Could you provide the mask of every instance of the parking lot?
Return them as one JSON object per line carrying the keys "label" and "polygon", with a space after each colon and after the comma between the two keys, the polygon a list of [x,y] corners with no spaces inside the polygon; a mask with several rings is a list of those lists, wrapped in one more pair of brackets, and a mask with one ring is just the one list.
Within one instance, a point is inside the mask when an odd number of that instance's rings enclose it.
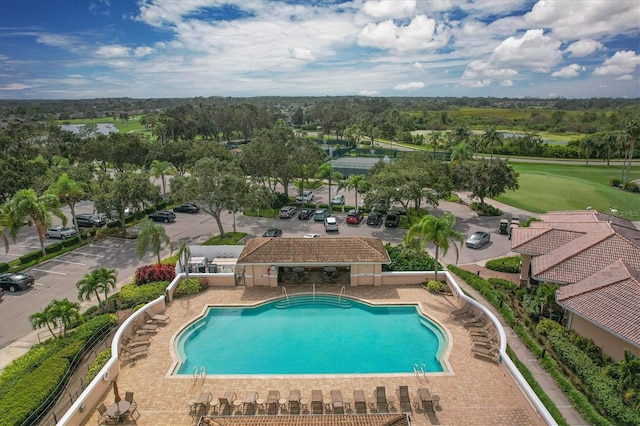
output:
{"label": "parking lot", "polygon": [[[28,317],[46,306],[51,300],[67,298],[71,301],[78,301],[76,284],[88,272],[98,267],[115,268],[118,272],[118,287],[129,282],[138,267],[154,262],[154,256],[148,253],[142,260],[135,256],[135,240],[116,238],[105,238],[26,270],[27,274],[34,275],[35,286],[25,292],[5,293],[5,300],[0,303],[0,349],[5,347],[32,332]],[[283,237],[300,237],[308,233],[318,233],[321,239],[330,236],[348,237],[363,236],[380,238],[385,243],[397,244],[403,241],[407,231],[399,228],[371,227],[366,225],[366,219],[357,225],[348,225],[345,221],[347,211],[335,213],[339,227],[339,232],[325,232],[323,222],[311,220],[298,220],[297,216],[290,219],[251,217],[237,214],[235,220],[237,230],[255,236],[261,236],[268,228],[282,228]],[[478,250],[460,247],[458,264],[472,263],[487,259],[503,256],[510,252],[510,240],[498,232],[499,218],[479,218],[466,206],[454,203],[442,202],[437,210],[430,208],[430,212],[438,215],[448,210],[457,216],[457,229],[466,237],[476,231],[486,231],[491,233],[491,243]],[[207,214],[201,212],[197,214],[177,213],[176,223],[163,224],[175,248],[183,242],[197,244],[219,233],[215,220]],[[39,249],[39,243],[34,229],[25,227],[20,234],[16,243],[11,245],[9,254],[0,253],[0,263],[12,260],[28,252]],[[320,203],[329,200],[326,186],[315,192],[313,201]],[[233,216],[225,212],[221,218],[226,232],[233,231]],[[440,258],[443,264],[456,262],[455,250],[451,247],[449,252]],[[77,212],[92,212],[91,203],[83,203],[78,206]],[[353,192],[345,192],[347,205],[355,203]],[[95,304],[95,300],[83,304],[83,308]],[[168,256],[170,251],[166,248],[161,255]],[[427,249],[433,254],[433,247],[428,245]],[[332,187],[332,196],[337,192]]]}

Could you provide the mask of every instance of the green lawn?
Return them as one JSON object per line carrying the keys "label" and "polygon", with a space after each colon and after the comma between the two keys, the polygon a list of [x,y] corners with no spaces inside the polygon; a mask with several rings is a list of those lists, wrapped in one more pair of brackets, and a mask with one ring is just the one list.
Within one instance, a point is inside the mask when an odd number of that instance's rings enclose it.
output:
{"label": "green lawn", "polygon": [[[618,210],[618,215],[627,219],[635,221],[640,220],[640,194],[625,191],[609,186],[610,179],[621,177],[621,167],[549,164],[517,163],[512,161],[511,166],[520,173],[519,181],[520,187],[518,191],[509,191],[496,199],[501,202],[530,211],[538,213],[561,210],[581,210],[589,206],[600,211],[607,212],[611,206]],[[632,167],[632,179],[640,179],[640,167]]]}

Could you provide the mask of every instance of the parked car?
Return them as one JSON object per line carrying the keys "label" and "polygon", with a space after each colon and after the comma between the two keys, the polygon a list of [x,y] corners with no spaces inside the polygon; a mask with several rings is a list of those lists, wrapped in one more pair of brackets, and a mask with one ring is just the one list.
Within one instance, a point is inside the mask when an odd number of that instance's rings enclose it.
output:
{"label": "parked car", "polygon": [[390,211],[387,215],[384,222],[385,227],[398,227],[400,220],[400,214],[396,211]]}
{"label": "parked car", "polygon": [[201,210],[200,209],[199,207],[193,204],[187,203],[176,206],[177,207],[173,208],[173,212],[192,213],[197,213]]}
{"label": "parked car", "polygon": [[309,220],[314,214],[315,210],[310,208],[304,208],[300,210],[298,214],[298,219],[301,220]]}
{"label": "parked car", "polygon": [[147,217],[155,222],[162,222],[166,223],[171,222],[175,222],[175,218],[176,218],[175,214],[171,211],[165,210],[161,211],[158,211],[151,214]]}
{"label": "parked car", "polygon": [[315,211],[314,216],[314,221],[324,221],[324,219],[330,216],[331,216],[331,212],[327,209],[320,209]]}
{"label": "parked car", "polygon": [[363,213],[361,210],[353,209],[348,212],[346,219],[346,223],[349,224],[359,224],[363,219],[364,218]]}
{"label": "parked car", "polygon": [[34,277],[32,276],[21,273],[4,273],[0,275],[0,286],[3,290],[7,290],[10,292],[15,292],[19,290],[24,290],[34,285]]}
{"label": "parked car", "polygon": [[106,223],[106,219],[98,214],[77,214],[73,224],[77,223],[78,227],[103,227]]}
{"label": "parked car", "polygon": [[333,231],[339,231],[339,229],[336,217],[332,216],[331,216],[324,218],[324,224],[325,230],[326,232]]}
{"label": "parked car", "polygon": [[304,190],[301,195],[297,196],[296,199],[299,202],[310,202],[314,199],[314,195],[313,191],[308,190]]}
{"label": "parked car", "polygon": [[465,243],[467,247],[476,249],[482,247],[490,242],[490,234],[486,232],[479,231],[474,233],[467,239]]}
{"label": "parked car", "polygon": [[376,227],[380,226],[383,221],[383,216],[380,212],[372,211],[369,215],[367,219],[367,225]]}
{"label": "parked car", "polygon": [[303,238],[319,238],[320,236],[319,234],[315,233],[306,233],[308,234],[304,234]]}
{"label": "parked car", "polygon": [[269,229],[263,233],[263,237],[278,237],[282,236],[282,231],[281,229],[273,228],[271,229]]}
{"label": "parked car", "polygon": [[292,206],[285,206],[280,209],[279,214],[279,218],[285,219],[294,217],[296,214],[296,207]]}
{"label": "parked car", "polygon": [[73,237],[77,235],[76,229],[60,226],[55,226],[48,228],[45,234],[46,238],[55,238],[64,239]]}
{"label": "parked car", "polygon": [[339,205],[343,205],[345,202],[345,196],[342,194],[336,194],[333,198],[332,197],[331,204]]}

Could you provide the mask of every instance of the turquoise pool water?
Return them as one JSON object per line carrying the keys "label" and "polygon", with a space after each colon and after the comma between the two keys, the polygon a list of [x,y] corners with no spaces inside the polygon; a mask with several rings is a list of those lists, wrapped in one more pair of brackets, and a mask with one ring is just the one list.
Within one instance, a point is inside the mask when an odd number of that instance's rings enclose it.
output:
{"label": "turquoise pool water", "polygon": [[226,307],[209,308],[205,316],[184,330],[176,340],[176,349],[182,361],[176,371],[177,374],[192,374],[194,367],[206,366],[207,374],[249,374],[347,374],[370,373],[412,373],[414,364],[424,364],[426,372],[440,372],[444,370],[440,359],[446,340],[441,329],[428,319],[419,314],[416,306],[372,306],[350,299],[322,295],[289,297],[250,308]]}

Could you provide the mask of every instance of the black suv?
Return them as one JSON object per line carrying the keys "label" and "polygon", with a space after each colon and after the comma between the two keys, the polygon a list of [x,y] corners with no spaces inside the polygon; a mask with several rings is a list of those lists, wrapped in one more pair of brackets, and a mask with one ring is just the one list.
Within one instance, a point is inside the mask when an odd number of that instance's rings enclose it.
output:
{"label": "black suv", "polygon": [[77,214],[75,219],[74,224],[77,223],[79,227],[100,227],[106,225],[106,220],[102,217],[96,214]]}
{"label": "black suv", "polygon": [[400,215],[398,212],[394,211],[390,211],[387,215],[384,223],[385,227],[398,227],[400,220]]}
{"label": "black suv", "polygon": [[171,222],[175,222],[176,215],[171,211],[165,210],[163,211],[158,211],[151,214],[147,217],[155,222],[162,222],[166,223]]}
{"label": "black suv", "polygon": [[383,216],[380,212],[372,211],[369,215],[367,219],[367,225],[377,227],[381,224],[383,220]]}

